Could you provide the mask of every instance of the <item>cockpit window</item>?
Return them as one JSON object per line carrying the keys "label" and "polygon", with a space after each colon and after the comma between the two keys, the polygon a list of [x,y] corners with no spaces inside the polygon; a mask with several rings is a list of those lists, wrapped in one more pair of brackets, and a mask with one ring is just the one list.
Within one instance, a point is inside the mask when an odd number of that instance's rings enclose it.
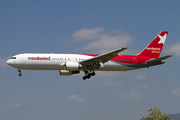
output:
{"label": "cockpit window", "polygon": [[16,59],[16,57],[12,57],[9,59]]}

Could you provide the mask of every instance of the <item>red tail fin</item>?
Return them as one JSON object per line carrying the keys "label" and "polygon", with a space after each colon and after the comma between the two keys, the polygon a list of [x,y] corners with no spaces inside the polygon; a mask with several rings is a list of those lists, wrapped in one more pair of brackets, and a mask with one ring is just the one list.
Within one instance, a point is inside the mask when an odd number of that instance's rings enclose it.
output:
{"label": "red tail fin", "polygon": [[159,58],[160,54],[166,39],[168,32],[169,31],[163,31],[158,34],[160,35],[157,35],[153,41],[148,45],[147,46],[142,52],[137,55],[141,56],[145,56],[153,58]]}

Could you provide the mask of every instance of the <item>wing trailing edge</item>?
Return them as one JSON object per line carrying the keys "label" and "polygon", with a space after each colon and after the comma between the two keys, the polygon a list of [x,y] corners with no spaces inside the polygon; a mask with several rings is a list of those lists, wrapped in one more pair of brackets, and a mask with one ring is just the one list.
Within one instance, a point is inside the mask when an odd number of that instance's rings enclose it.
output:
{"label": "wing trailing edge", "polygon": [[107,62],[118,55],[118,53],[123,51],[128,48],[126,47],[122,48],[120,48],[109,52],[104,54],[100,54],[100,55],[90,59],[83,61],[80,62],[80,64],[85,65],[94,65],[96,62],[96,64],[103,63]]}

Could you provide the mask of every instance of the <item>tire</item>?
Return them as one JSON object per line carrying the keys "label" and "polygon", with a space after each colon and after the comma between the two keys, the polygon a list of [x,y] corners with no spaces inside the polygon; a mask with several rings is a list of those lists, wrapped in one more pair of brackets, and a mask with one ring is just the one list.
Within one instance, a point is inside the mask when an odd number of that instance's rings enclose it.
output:
{"label": "tire", "polygon": [[83,80],[86,80],[86,76],[85,77],[84,75]]}
{"label": "tire", "polygon": [[20,78],[22,75],[22,73],[19,73]]}

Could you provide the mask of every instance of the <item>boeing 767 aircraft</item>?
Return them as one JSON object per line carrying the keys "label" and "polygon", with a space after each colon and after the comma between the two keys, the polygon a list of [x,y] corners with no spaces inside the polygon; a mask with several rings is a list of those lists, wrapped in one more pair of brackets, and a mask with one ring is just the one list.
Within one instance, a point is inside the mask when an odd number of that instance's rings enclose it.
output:
{"label": "boeing 767 aircraft", "polygon": [[21,69],[32,70],[58,70],[60,75],[68,75],[77,74],[81,72],[79,71],[84,71],[85,75],[83,78],[85,80],[90,78],[90,77],[95,75],[95,71],[125,71],[134,70],[142,68],[147,68],[151,66],[159,65],[165,63],[164,59],[165,60],[173,55],[168,55],[163,57],[159,57],[166,39],[168,32],[169,31],[163,31],[158,34],[153,41],[138,54],[136,55],[119,55],[117,54],[127,49],[126,47],[117,49],[106,53],[104,54],[52,54],[29,53],[19,54],[12,57],[7,61],[7,64],[13,67],[18,69],[19,75],[20,76],[22,76]]}

